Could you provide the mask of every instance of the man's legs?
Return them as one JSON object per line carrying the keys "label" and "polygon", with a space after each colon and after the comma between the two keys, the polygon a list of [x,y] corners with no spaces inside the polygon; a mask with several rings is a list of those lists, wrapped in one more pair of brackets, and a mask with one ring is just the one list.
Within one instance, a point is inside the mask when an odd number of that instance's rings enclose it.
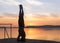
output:
{"label": "man's legs", "polygon": [[20,41],[20,37],[21,37],[20,31],[18,31],[18,35],[17,40]]}
{"label": "man's legs", "polygon": [[17,40],[20,41],[18,40],[25,41],[25,37],[26,35],[23,27],[21,28],[20,26],[19,33]]}
{"label": "man's legs", "polygon": [[25,36],[26,36],[24,29],[21,34],[21,40],[25,40]]}

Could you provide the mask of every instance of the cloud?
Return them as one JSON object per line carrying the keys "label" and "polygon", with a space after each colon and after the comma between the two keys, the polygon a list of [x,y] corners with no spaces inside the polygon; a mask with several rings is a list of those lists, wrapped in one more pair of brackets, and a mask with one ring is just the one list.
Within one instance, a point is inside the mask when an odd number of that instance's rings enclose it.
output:
{"label": "cloud", "polygon": [[15,0],[0,0],[0,4],[12,5],[17,5],[21,4],[21,3]]}
{"label": "cloud", "polygon": [[0,11],[0,18],[5,17],[16,17],[19,16],[15,13],[1,13]]}
{"label": "cloud", "polygon": [[38,13],[34,14],[34,15],[46,17],[50,17],[50,13],[44,12],[40,13]]}
{"label": "cloud", "polygon": [[26,0],[27,2],[33,5],[43,5],[43,3],[39,1],[35,0]]}
{"label": "cloud", "polygon": [[3,13],[0,12],[0,19],[3,18]]}
{"label": "cloud", "polygon": [[3,13],[4,16],[11,17],[17,17],[18,15],[10,13]]}
{"label": "cloud", "polygon": [[0,16],[0,18],[3,18],[3,16]]}
{"label": "cloud", "polygon": [[40,18],[44,19],[48,17],[47,15],[35,14],[34,13],[34,17],[37,18],[42,19]]}
{"label": "cloud", "polygon": [[36,17],[41,18],[60,18],[60,14],[52,13],[40,13],[38,14],[32,14]]}
{"label": "cloud", "polygon": [[51,16],[54,17],[60,17],[60,14],[52,13],[51,12]]}

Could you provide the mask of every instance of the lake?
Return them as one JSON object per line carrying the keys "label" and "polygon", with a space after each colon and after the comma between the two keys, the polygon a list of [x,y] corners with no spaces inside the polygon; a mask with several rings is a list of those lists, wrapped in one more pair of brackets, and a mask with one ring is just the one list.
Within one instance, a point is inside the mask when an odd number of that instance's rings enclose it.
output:
{"label": "lake", "polygon": [[[58,29],[53,29],[49,30],[41,28],[26,28],[24,29],[26,33],[26,38],[29,39],[35,39],[42,40],[46,40],[59,41],[60,43],[60,30]],[[12,38],[17,38],[18,34],[18,28],[12,28]],[[4,31],[1,27],[0,29],[0,39],[3,39],[4,37]],[[10,29],[7,29],[8,34],[10,35]],[[9,38],[7,36],[6,34],[6,38]],[[9,37],[10,37],[10,36],[9,35]]]}

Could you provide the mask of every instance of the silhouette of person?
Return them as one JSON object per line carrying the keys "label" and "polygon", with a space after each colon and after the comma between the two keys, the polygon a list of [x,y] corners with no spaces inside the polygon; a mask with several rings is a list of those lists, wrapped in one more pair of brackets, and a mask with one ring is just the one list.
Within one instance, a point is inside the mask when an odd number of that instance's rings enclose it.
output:
{"label": "silhouette of person", "polygon": [[17,41],[25,41],[25,38],[26,34],[25,36],[24,25],[24,15],[23,6],[21,5],[19,5],[20,10],[19,13],[19,17],[18,24],[19,28],[18,32],[19,32],[18,36]]}

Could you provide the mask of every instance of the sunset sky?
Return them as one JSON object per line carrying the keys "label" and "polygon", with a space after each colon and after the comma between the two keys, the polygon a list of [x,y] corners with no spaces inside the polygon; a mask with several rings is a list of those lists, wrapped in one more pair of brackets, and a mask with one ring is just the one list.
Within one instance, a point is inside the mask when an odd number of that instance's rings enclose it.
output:
{"label": "sunset sky", "polygon": [[60,0],[0,0],[0,23],[11,23],[15,26],[19,25],[18,24],[19,8],[19,4],[22,4],[24,9],[24,16],[25,14],[24,18],[26,27],[28,25],[36,25],[34,26],[41,25],[60,25]]}

